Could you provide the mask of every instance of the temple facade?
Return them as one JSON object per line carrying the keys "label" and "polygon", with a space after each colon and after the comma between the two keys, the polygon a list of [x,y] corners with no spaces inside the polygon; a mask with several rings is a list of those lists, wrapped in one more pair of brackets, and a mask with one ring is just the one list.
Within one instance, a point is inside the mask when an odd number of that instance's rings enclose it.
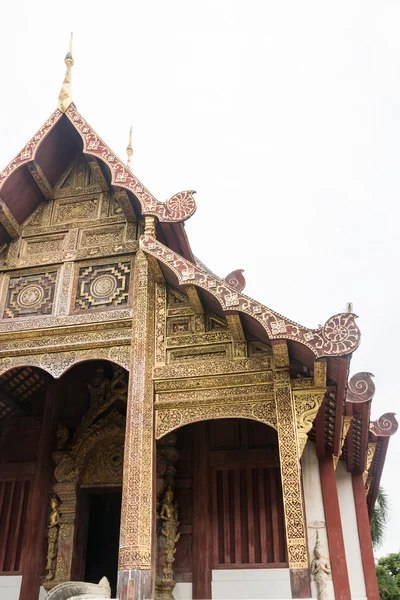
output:
{"label": "temple facade", "polygon": [[169,599],[302,599],[379,600],[369,525],[390,438],[398,426],[392,412],[371,420],[371,403],[375,390],[370,372],[350,374],[350,359],[360,342],[360,333],[352,310],[332,316],[318,329],[305,328],[243,294],[245,282],[241,269],[220,279],[193,255],[183,224],[196,209],[192,190],[178,193],[162,204],[132,173],[130,143],[127,165],[120,161],[79,113],[71,98],[72,51],[66,57],[67,70],[57,109],[0,175],[0,594],[1,600],[116,598],[120,600]]}

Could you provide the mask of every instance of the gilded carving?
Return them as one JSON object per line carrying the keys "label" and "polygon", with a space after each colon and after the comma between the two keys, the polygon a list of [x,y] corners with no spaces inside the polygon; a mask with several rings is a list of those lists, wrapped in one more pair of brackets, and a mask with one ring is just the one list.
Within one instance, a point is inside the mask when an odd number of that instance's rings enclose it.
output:
{"label": "gilded carving", "polygon": [[127,304],[129,295],[130,262],[119,262],[119,263],[90,266],[80,268],[78,277],[77,292],[75,302],[75,311],[86,310],[93,308],[103,308],[109,306],[115,307]]}
{"label": "gilded carving", "polygon": [[353,417],[354,416],[344,416],[343,419],[342,433],[340,450],[339,455],[340,456],[333,456],[333,460],[335,471],[340,458],[347,435],[350,428]]}
{"label": "gilded carving", "polygon": [[299,455],[295,408],[291,390],[289,371],[275,371],[275,398],[282,484],[284,506],[289,567],[293,569],[299,569],[308,568],[308,562],[301,483],[299,464]]}
{"label": "gilded carving", "polygon": [[57,314],[61,316],[68,315],[71,302],[72,291],[72,287],[74,272],[74,264],[71,262],[65,262],[61,270],[61,282],[59,295],[58,300]]}
{"label": "gilded carving", "polygon": [[159,366],[165,365],[166,359],[165,343],[166,329],[166,314],[167,308],[166,303],[167,299],[166,290],[166,285],[162,283],[158,283],[156,286],[156,311],[155,334],[155,365]]}
{"label": "gilded carving", "polygon": [[272,347],[275,364],[275,368],[283,367],[287,367],[289,364],[289,356],[288,351],[287,344],[284,340],[283,342],[274,342]]}
{"label": "gilded carving", "polygon": [[271,356],[253,356],[248,358],[233,360],[203,361],[199,361],[195,364],[188,363],[186,364],[171,364],[164,367],[159,367],[154,369],[154,379],[166,379],[184,377],[192,377],[202,375],[215,375],[231,373],[238,373],[256,371],[263,371],[271,368]]}
{"label": "gilded carving", "polygon": [[173,350],[167,350],[167,359],[169,364],[176,362],[182,362],[223,360],[232,356],[232,344],[215,344],[201,347],[189,347]]}
{"label": "gilded carving", "polygon": [[308,390],[305,392],[293,391],[294,402],[296,415],[297,433],[299,452],[299,457],[301,458],[308,439],[308,432],[311,430],[313,422],[315,418],[323,400],[325,392],[319,392]]}
{"label": "gilded carving", "polygon": [[172,323],[169,323],[170,330],[172,329],[175,335],[167,337],[167,346],[170,348],[180,346],[190,346],[214,344],[218,342],[231,342],[232,337],[229,331],[216,331],[186,335],[186,333],[190,333],[189,328],[191,322],[188,317],[184,318],[185,317],[179,319],[175,318]]}
{"label": "gilded carving", "polygon": [[[214,400],[227,401],[233,400],[238,398],[245,399],[258,399],[261,397],[270,400],[274,399],[273,383],[248,385],[239,385],[227,387],[217,387],[217,381],[214,387],[209,388],[185,390],[165,393],[158,393],[156,400],[156,407],[167,404],[185,403],[196,403],[196,405],[202,402],[208,403]],[[201,386],[201,380],[196,382]]]}
{"label": "gilded carving", "polygon": [[209,377],[194,377],[179,379],[170,379],[155,381],[155,389],[156,393],[181,391],[190,390],[215,389],[229,387],[234,387],[240,385],[257,385],[273,383],[273,371],[260,371],[262,372],[220,375],[216,375]]}
{"label": "gilded carving", "polygon": [[256,420],[271,426],[277,428],[275,405],[273,400],[265,401],[261,400],[255,401],[242,401],[239,399],[222,402],[219,400],[197,401],[192,403],[186,402],[176,405],[159,407],[156,411],[156,440],[177,428],[187,424],[209,419],[228,418],[244,418]]}
{"label": "gilded carving", "polygon": [[22,366],[36,366],[43,369],[56,378],[60,377],[71,367],[75,364],[88,360],[99,360],[103,359],[115,362],[127,370],[130,368],[130,346],[115,346],[113,347],[101,347],[84,350],[78,350],[74,352],[56,352],[49,354],[35,354],[1,358],[0,361],[0,374],[17,367]]}
{"label": "gilded carving", "polygon": [[174,502],[174,492],[169,488],[165,491],[164,499],[160,513],[160,518],[163,522],[161,532],[165,540],[164,550],[165,554],[165,560],[162,571],[162,576],[156,579],[156,596],[157,600],[173,600],[174,597],[172,592],[176,584],[173,578],[173,570],[172,566],[175,560],[176,546],[181,534],[177,532],[179,524],[178,517],[178,508],[176,502]]}
{"label": "gilded carving", "polygon": [[314,366],[314,384],[316,388],[326,388],[327,374],[327,364],[326,359],[321,359],[323,360],[315,361]]}
{"label": "gilded carving", "polygon": [[366,493],[368,493],[367,485],[369,470],[372,464],[376,449],[376,442],[369,442],[367,448],[367,453],[365,469],[363,473],[364,484],[366,488]]}
{"label": "gilded carving", "polygon": [[57,278],[57,271],[49,271],[40,274],[11,277],[8,283],[8,293],[3,318],[7,318],[11,319],[21,317],[36,315],[51,315],[53,311],[53,306],[55,290]]}
{"label": "gilded carving", "polygon": [[93,323],[107,323],[112,321],[132,319],[132,310],[122,308],[118,310],[88,312],[79,314],[62,317],[53,317],[49,316],[44,318],[38,317],[30,319],[16,320],[3,320],[1,323],[1,329],[2,333],[15,332],[45,329],[47,332],[54,328],[53,332],[57,331],[56,327],[74,326],[72,325],[80,326]]}
{"label": "gilded carving", "polygon": [[59,528],[59,511],[58,509],[59,501],[56,495],[51,496],[51,510],[49,518],[48,531],[48,540],[47,561],[45,570],[47,571],[46,577],[46,581],[51,581],[54,577],[55,572],[54,565],[54,561],[57,556],[57,543]]}
{"label": "gilded carving", "polygon": [[120,538],[119,570],[151,569],[152,530],[153,444],[153,393],[152,370],[154,365],[155,309],[155,283],[145,255],[139,251],[136,259],[133,288],[134,316],[133,322],[131,364],[128,398],[125,449]]}

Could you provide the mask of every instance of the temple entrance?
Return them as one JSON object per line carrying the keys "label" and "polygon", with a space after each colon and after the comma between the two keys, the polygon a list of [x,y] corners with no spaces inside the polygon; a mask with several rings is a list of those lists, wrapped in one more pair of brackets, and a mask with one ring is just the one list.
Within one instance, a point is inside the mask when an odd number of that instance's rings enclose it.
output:
{"label": "temple entrance", "polygon": [[98,492],[88,493],[87,499],[88,527],[87,531],[86,554],[84,577],[84,581],[98,583],[103,576],[107,577],[110,583],[113,598],[116,594],[120,524],[122,494],[120,490],[104,492],[104,489]]}
{"label": "temple entrance", "polygon": [[[214,597],[228,597],[231,592],[228,571],[235,571],[235,586],[245,594],[248,587],[248,571],[259,587],[254,589],[255,597],[267,597],[264,587],[270,585],[269,578],[279,569],[286,569],[280,575],[290,591],[285,534],[283,502],[277,432],[270,427],[255,421],[243,419],[222,419],[206,421],[185,426],[167,435],[158,441],[158,452],[165,460],[164,489],[172,487],[178,507],[179,539],[176,545],[175,559],[172,566],[178,594],[192,594],[193,599],[208,599]],[[163,577],[166,541],[159,533],[159,557],[158,576]],[[158,503],[161,511],[160,527],[162,527],[163,502]],[[162,461],[158,460],[157,467],[163,469]],[[162,486],[158,480],[158,490]]]}

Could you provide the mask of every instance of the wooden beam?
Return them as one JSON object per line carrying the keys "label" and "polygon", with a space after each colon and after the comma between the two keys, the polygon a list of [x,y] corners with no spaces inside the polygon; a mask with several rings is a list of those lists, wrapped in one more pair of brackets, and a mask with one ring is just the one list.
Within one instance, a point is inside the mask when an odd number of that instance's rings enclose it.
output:
{"label": "wooden beam", "polygon": [[193,447],[196,451],[192,454],[194,459],[193,472],[192,538],[193,556],[193,588],[192,595],[193,599],[211,599],[211,560],[212,546],[211,541],[210,496],[208,492],[210,488],[210,470],[208,462],[207,425],[204,421],[193,425]]}
{"label": "wooden beam", "polygon": [[30,172],[37,185],[41,191],[46,201],[49,202],[54,199],[54,193],[53,188],[50,184],[47,178],[39,165],[33,161],[27,165]]}
{"label": "wooden beam", "polygon": [[349,600],[351,596],[343,534],[336,479],[332,455],[319,458],[319,464],[321,484],[329,549],[331,559],[333,587],[334,585],[335,598],[339,600]]}
{"label": "wooden beam", "polygon": [[14,412],[13,416],[24,415],[27,413],[22,409],[11,399],[7,396],[4,392],[0,391],[0,402],[7,406],[9,408]]}
{"label": "wooden beam", "polygon": [[361,556],[366,590],[367,600],[380,600],[375,565],[372,543],[368,511],[365,493],[364,483],[362,473],[352,475],[352,480],[355,506]]}
{"label": "wooden beam", "polygon": [[343,406],[345,401],[347,386],[347,382],[349,363],[348,357],[338,358],[339,362],[339,369],[337,385],[336,402],[335,430],[334,433],[334,449],[333,453],[336,457],[340,455],[343,423]]}
{"label": "wooden beam", "polygon": [[371,401],[364,403],[360,406],[361,424],[360,456],[359,467],[359,472],[362,474],[366,468],[367,456],[368,439],[370,416],[370,409]]}
{"label": "wooden beam", "polygon": [[49,487],[53,467],[51,453],[56,440],[56,430],[59,402],[59,381],[52,381],[47,387],[42,425],[39,443],[35,473],[30,492],[27,513],[28,517],[26,525],[23,550],[24,564],[22,582],[19,600],[31,600],[39,597],[40,583],[40,577],[43,571],[45,558],[44,553],[44,538],[46,527],[46,521],[48,513]]}
{"label": "wooden beam", "polygon": [[20,237],[22,232],[21,227],[12,213],[2,199],[0,199],[0,222],[6,230],[12,239],[16,239]]}
{"label": "wooden beam", "polygon": [[202,303],[196,287],[193,285],[187,285],[186,287],[185,285],[185,290],[189,299],[190,304],[192,309],[195,314],[203,314],[204,310],[203,309]]}
{"label": "wooden beam", "polygon": [[234,313],[230,314],[226,314],[227,321],[232,337],[235,342],[245,342],[246,340],[245,336],[240,317],[239,313]]}
{"label": "wooden beam", "polygon": [[327,362],[326,358],[322,358],[322,359],[314,361],[314,386],[318,388],[325,388],[327,384]]}
{"label": "wooden beam", "polygon": [[136,222],[136,215],[128,195],[125,190],[119,190],[115,192],[115,197],[118,201],[122,208],[124,215],[128,222]]}

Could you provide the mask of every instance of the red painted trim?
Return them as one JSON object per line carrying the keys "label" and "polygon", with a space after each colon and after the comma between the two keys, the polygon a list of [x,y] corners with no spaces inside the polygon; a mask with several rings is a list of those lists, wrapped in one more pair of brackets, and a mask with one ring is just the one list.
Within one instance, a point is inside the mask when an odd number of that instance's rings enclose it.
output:
{"label": "red painted trim", "polygon": [[362,474],[353,474],[352,479],[358,531],[362,562],[366,589],[366,593],[368,600],[379,600],[379,594],[375,566],[368,513],[365,492],[364,483]]}
{"label": "red painted trim", "polygon": [[337,383],[336,404],[335,430],[334,435],[334,456],[340,456],[343,418],[343,405],[345,401],[350,358],[348,357],[339,358],[339,370]]}
{"label": "red painted trim", "polygon": [[341,519],[335,472],[333,463],[332,456],[319,457],[320,475],[328,541],[331,560],[332,576],[336,600],[351,600],[350,588],[342,529]]}
{"label": "red painted trim", "polygon": [[380,437],[376,438],[381,445],[381,451],[379,459],[379,463],[377,467],[376,473],[372,483],[371,488],[368,499],[368,507],[369,517],[371,520],[375,504],[380,483],[386,456],[390,437]]}
{"label": "red painted trim", "polygon": [[319,409],[315,422],[316,440],[316,448],[317,456],[321,457],[325,456],[326,451],[325,450],[325,398],[324,398]]}

